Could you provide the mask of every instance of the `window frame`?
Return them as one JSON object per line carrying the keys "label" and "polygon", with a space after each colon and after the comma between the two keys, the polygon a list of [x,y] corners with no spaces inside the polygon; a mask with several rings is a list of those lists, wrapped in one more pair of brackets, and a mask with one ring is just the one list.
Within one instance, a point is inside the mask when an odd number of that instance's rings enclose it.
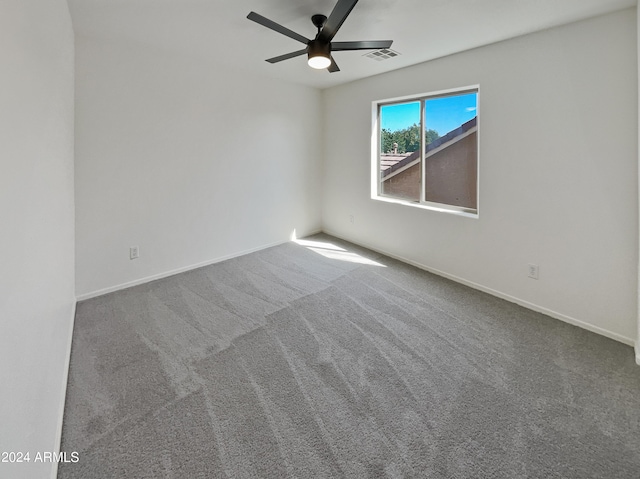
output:
{"label": "window frame", "polygon": [[[451,213],[467,217],[478,218],[480,206],[479,200],[480,172],[480,85],[470,85],[462,87],[373,101],[372,106],[372,139],[371,195],[371,199],[440,212]],[[426,149],[424,143],[426,135],[425,124],[425,116],[426,100],[442,97],[458,95],[467,93],[476,93],[476,209],[429,201],[425,201],[426,183],[426,175],[424,174],[426,162]],[[420,102],[420,130],[422,135],[420,150],[420,196],[419,201],[413,201],[382,193],[382,185],[380,156],[382,137],[380,127],[380,116],[382,107],[397,104],[410,102]]]}

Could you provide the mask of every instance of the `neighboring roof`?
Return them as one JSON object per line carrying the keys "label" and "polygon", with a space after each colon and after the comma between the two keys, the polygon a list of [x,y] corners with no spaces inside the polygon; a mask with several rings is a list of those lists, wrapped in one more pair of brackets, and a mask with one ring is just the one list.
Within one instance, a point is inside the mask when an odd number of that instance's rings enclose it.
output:
{"label": "neighboring roof", "polygon": [[[420,152],[416,151],[402,154],[382,154],[380,157],[380,169],[383,178],[390,176],[395,172],[409,166],[413,163],[418,161],[420,157]],[[477,116],[459,127],[438,138],[426,146],[426,153],[428,157],[435,150],[445,148],[456,142],[471,130],[477,126]]]}
{"label": "neighboring roof", "polygon": [[380,157],[380,169],[383,177],[388,175],[393,172],[411,163],[420,156],[418,151],[411,153],[412,152],[401,154],[382,154]]}
{"label": "neighboring roof", "polygon": [[449,132],[443,136],[438,138],[426,146],[426,154],[444,144],[449,142],[462,135],[473,128],[477,125],[477,116],[476,116],[459,127]]}
{"label": "neighboring roof", "polygon": [[380,168],[382,177],[388,176],[392,173],[401,169],[413,163],[414,161],[419,160],[420,152],[417,151],[412,153],[398,154],[397,155],[391,154],[382,154],[380,157]]}

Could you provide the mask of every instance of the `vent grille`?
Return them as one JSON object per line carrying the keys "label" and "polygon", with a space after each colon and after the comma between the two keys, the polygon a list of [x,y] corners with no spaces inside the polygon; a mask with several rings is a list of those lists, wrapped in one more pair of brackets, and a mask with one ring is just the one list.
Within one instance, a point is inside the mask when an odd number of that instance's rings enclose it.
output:
{"label": "vent grille", "polygon": [[374,51],[364,54],[363,56],[374,59],[374,60],[379,61],[386,60],[400,55],[400,53],[396,51],[389,49],[382,49]]}

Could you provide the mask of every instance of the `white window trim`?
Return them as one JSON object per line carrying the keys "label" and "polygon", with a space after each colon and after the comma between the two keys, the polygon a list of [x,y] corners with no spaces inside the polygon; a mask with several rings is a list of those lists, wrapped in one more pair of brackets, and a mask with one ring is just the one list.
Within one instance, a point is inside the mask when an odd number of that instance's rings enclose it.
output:
{"label": "white window trim", "polygon": [[[371,172],[370,184],[371,188],[371,199],[378,201],[423,209],[438,212],[442,212],[475,219],[479,218],[480,204],[479,190],[480,186],[480,144],[479,140],[480,122],[480,85],[474,85],[413,95],[404,96],[381,100],[372,101]],[[477,122],[474,131],[478,131],[476,188],[477,194],[475,210],[467,208],[425,201],[425,185],[424,166],[421,169],[421,194],[419,203],[381,194],[381,175],[379,157],[380,146],[379,119],[379,107],[388,104],[415,101],[420,101],[421,123],[421,130],[424,130],[424,100],[440,96],[447,96],[453,93],[475,92],[477,96],[476,110]],[[426,159],[424,148],[421,147],[420,164],[424,165]],[[465,136],[471,133],[469,131]]]}

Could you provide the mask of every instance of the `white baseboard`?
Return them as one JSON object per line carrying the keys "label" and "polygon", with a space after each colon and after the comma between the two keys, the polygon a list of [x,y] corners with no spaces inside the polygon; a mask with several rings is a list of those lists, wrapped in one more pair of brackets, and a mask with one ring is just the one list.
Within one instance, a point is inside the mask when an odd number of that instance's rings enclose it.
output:
{"label": "white baseboard", "polygon": [[[90,292],[81,294],[77,296],[77,301],[82,301],[135,286],[171,276],[196,269],[227,260],[279,245],[291,241],[287,239],[230,254],[224,256],[160,273],[113,286]],[[318,229],[304,233],[305,237],[322,232]]]}
{"label": "white baseboard", "polygon": [[640,364],[640,338],[635,344],[635,356],[636,362],[639,366]]}
{"label": "white baseboard", "polygon": [[430,267],[401,256],[382,250],[374,246],[347,238],[329,230],[325,229],[324,232],[329,235],[351,242],[414,266],[418,268],[476,289],[517,304],[526,308],[546,315],[551,317],[609,338],[630,346],[636,346],[636,361],[640,366],[640,346],[636,344],[635,340],[619,334],[549,309],[482,285],[448,273]]}
{"label": "white baseboard", "polygon": [[[57,431],[55,441],[55,452],[60,453],[63,423],[66,398],[71,351],[72,342],[75,320],[76,307],[77,303],[74,297],[72,304],[71,318],[66,347],[66,357],[62,380],[62,392],[58,414],[57,427]],[[52,470],[51,479],[56,479],[58,470],[58,462],[54,461],[52,465]]]}
{"label": "white baseboard", "polygon": [[[532,310],[549,316],[631,346],[635,346],[636,361],[640,366],[640,345],[633,339],[552,310],[460,277],[453,275],[378,248],[365,242],[355,241],[328,229],[318,229],[299,234],[300,238],[322,232],[354,243],[432,273],[517,304]],[[283,240],[235,253],[168,271],[110,287],[83,294],[77,296],[77,301],[81,301],[167,277],[206,266],[265,249],[285,243],[290,240]]]}

